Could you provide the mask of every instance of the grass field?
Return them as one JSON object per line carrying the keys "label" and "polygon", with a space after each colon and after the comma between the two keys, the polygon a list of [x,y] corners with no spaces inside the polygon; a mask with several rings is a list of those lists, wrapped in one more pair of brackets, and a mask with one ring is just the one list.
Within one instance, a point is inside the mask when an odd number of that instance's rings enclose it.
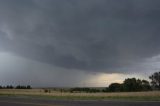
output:
{"label": "grass field", "polygon": [[43,89],[32,89],[28,90],[22,89],[1,89],[0,92],[0,96],[20,96],[39,98],[56,99],[61,99],[78,100],[143,100],[160,101],[160,91],[141,92],[127,92],[111,93],[75,93],[63,92],[53,91],[53,90],[49,93],[45,93]]}

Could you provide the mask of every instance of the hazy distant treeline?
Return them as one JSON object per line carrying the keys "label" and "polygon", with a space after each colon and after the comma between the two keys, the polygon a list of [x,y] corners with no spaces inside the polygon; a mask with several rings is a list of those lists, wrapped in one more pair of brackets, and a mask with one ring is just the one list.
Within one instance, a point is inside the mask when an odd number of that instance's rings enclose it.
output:
{"label": "hazy distant treeline", "polygon": [[18,85],[16,86],[9,85],[5,86],[0,86],[0,89],[31,89],[33,88],[29,85],[23,86],[25,85]]}
{"label": "hazy distant treeline", "polygon": [[84,87],[78,88],[79,87],[75,88],[71,88],[70,91],[71,93],[75,92],[73,93],[77,92],[81,92],[92,93],[101,92],[103,91],[97,88],[88,88]]}
{"label": "hazy distant treeline", "polygon": [[107,87],[103,89],[91,88],[74,88],[70,89],[70,92],[86,92],[90,93],[97,92],[129,92],[144,91],[159,90],[160,90],[160,72],[156,72],[154,73],[150,76],[149,77],[150,81],[151,80],[150,82],[146,80],[144,80],[133,78],[128,78],[123,81],[123,83],[113,83],[111,84]]}
{"label": "hazy distant treeline", "polygon": [[80,88],[74,88],[70,89],[70,92],[84,92],[89,93],[104,92],[127,92],[142,91],[151,91],[152,89],[151,85],[150,84],[147,80],[142,80],[134,78],[128,78],[127,80],[126,78],[124,82],[120,84],[121,83],[113,83],[111,84],[107,87],[102,89],[98,88],[82,88],[84,87]]}

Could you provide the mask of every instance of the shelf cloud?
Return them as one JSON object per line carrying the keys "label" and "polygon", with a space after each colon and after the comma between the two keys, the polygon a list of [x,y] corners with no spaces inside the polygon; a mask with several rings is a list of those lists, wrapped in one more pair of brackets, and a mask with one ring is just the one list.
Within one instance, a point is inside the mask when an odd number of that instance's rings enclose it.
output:
{"label": "shelf cloud", "polygon": [[143,74],[147,69],[142,67],[147,60],[160,54],[160,15],[160,0],[89,0],[13,0],[0,0],[0,52],[7,52],[22,58],[31,60],[39,63],[46,64],[56,67],[63,68],[63,70],[81,70],[85,72],[122,73],[132,73],[141,70]]}

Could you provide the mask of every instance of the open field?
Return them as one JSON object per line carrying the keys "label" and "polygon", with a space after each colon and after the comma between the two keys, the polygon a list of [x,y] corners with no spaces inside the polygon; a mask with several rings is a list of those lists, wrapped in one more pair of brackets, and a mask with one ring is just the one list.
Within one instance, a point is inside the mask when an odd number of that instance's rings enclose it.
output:
{"label": "open field", "polygon": [[23,97],[21,96],[30,97],[42,98],[55,99],[62,99],[81,100],[114,100],[122,100],[120,99],[125,100],[145,100],[156,101],[160,101],[160,91],[141,92],[127,92],[111,93],[75,93],[63,92],[53,91],[52,89],[50,93],[45,93],[43,89],[31,89],[27,90],[23,89],[1,89],[0,92],[0,96],[18,96]]}

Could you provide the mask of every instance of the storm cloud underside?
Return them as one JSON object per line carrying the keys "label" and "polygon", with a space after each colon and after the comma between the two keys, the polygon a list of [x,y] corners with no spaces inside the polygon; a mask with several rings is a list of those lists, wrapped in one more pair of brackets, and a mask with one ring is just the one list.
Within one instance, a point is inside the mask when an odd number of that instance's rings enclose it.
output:
{"label": "storm cloud underside", "polygon": [[[159,32],[160,24],[160,0],[88,0],[13,0],[0,0],[0,52],[10,53],[24,59],[28,59],[32,61],[35,61],[41,64],[48,64],[49,66],[61,68],[64,70],[80,70],[85,72],[122,73],[130,73],[142,71],[142,73],[155,68],[153,67],[146,69],[144,64],[150,64],[152,58],[158,56],[160,53],[160,30]],[[53,68],[48,70],[54,70]]]}

